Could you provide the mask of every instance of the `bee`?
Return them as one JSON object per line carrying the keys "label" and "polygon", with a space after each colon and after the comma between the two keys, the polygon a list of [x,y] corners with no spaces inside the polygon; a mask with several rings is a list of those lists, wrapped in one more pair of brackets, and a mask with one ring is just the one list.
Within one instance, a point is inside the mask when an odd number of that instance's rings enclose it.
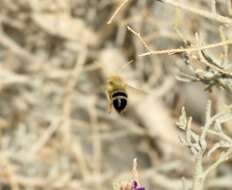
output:
{"label": "bee", "polygon": [[[129,104],[137,103],[138,98],[139,99],[141,100],[140,96],[136,96],[141,94],[139,90],[136,90],[136,88],[132,87],[131,84],[135,85],[137,84],[135,78],[134,79],[135,76],[131,67],[129,67],[132,62],[133,64],[133,60],[131,60],[127,62],[126,61],[122,55],[122,53],[116,49],[112,48],[109,48],[104,51],[103,52],[99,57],[98,63],[104,77],[104,88],[107,99],[108,107],[108,112],[112,112],[113,108],[116,112],[121,113],[125,111]],[[142,98],[143,96],[145,94],[142,94]],[[129,83],[126,81],[130,81]]]}
{"label": "bee", "polygon": [[108,112],[111,112],[113,107],[118,113],[120,113],[124,112],[127,107],[129,98],[132,99],[132,93],[134,98],[135,98],[135,95],[140,95],[140,97],[145,95],[146,93],[143,91],[129,85],[121,76],[117,75],[113,74],[115,75],[112,75],[107,78],[106,87],[106,94],[108,102]]}
{"label": "bee", "polygon": [[108,101],[108,111],[110,112],[112,111],[112,107],[119,113],[120,113],[125,110],[126,107],[128,102],[127,83],[118,75],[113,75],[109,77],[108,76],[106,87],[106,93]]}

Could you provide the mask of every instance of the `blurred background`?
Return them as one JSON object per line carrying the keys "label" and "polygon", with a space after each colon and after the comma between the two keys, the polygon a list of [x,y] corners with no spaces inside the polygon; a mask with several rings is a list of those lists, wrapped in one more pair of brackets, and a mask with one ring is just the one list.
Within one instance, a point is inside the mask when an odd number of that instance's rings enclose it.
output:
{"label": "blurred background", "polygon": [[[173,1],[183,3],[187,8],[178,8],[172,4],[154,0],[133,0],[126,2],[116,15],[112,16],[123,1],[111,0],[0,0],[0,190],[37,189],[99,189],[104,190],[113,188],[113,184],[127,179],[132,167],[132,160],[137,157],[141,182],[147,189],[181,189],[183,175],[188,183],[192,179],[194,159],[187,148],[180,143],[179,137],[182,133],[176,126],[182,106],[186,108],[187,114],[193,116],[193,127],[198,128],[204,124],[207,100],[212,99],[214,113],[219,111],[231,101],[224,90],[213,87],[210,92],[205,91],[205,86],[202,82],[186,83],[177,79],[181,72],[190,73],[184,63],[186,58],[181,54],[138,56],[148,51],[135,32],[139,32],[146,43],[152,50],[179,48],[185,46],[184,40],[196,43],[195,35],[197,32],[203,44],[216,43],[231,37],[231,25],[228,24],[232,15],[231,1],[227,0],[207,1],[203,0]],[[146,92],[142,97],[128,97],[129,106],[124,113],[118,114],[114,109],[112,113],[107,112],[108,103],[105,93],[105,82],[109,73],[117,73],[124,78],[127,83]],[[231,163],[227,163],[212,175],[206,189],[231,189],[231,184],[225,179],[232,179]],[[191,10],[192,7],[212,13],[216,7],[216,14],[222,15],[223,19],[215,20]],[[220,63],[225,46],[207,50],[208,54]],[[227,48],[227,60],[231,59],[231,52]],[[232,132],[231,127],[227,124],[228,135]],[[197,63],[196,68],[202,68]],[[111,24],[106,23],[111,19]],[[128,30],[128,25],[132,30]]]}

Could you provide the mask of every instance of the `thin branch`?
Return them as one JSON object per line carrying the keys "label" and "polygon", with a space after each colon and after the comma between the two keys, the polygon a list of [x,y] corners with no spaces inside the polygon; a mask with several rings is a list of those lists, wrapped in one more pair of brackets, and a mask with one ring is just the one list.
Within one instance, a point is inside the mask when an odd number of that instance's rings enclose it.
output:
{"label": "thin branch", "polygon": [[202,56],[201,62],[214,69],[218,71],[219,72],[231,77],[232,75],[232,73],[225,70],[216,64],[213,63],[213,60],[208,57],[207,56],[202,50],[200,53]]}
{"label": "thin branch", "polygon": [[[228,63],[228,46],[226,45],[224,45],[223,60],[224,58],[223,63],[226,64]],[[219,28],[220,36],[222,41],[226,41],[226,37],[227,38],[225,34],[223,26],[220,26]]]}
{"label": "thin branch", "polygon": [[34,63],[34,62],[38,62],[37,58],[31,54],[31,53],[27,51],[13,40],[6,34],[4,32],[0,31],[0,37],[1,41],[0,44],[5,47],[10,49],[12,52],[20,57],[25,59],[29,62]]}
{"label": "thin branch", "polygon": [[124,0],[118,7],[108,21],[107,24],[111,24],[113,20],[120,11],[122,8],[122,7],[126,5],[126,2],[127,4],[129,0]]}
{"label": "thin branch", "polygon": [[171,49],[161,50],[151,51],[137,55],[141,57],[150,55],[165,54],[173,54],[187,52],[189,52],[187,53],[200,50],[211,49],[209,48],[214,48],[227,45],[232,44],[232,40],[224,40],[226,41],[222,41],[217,43],[206,45],[199,47],[185,48],[181,48]]}
{"label": "thin branch", "polygon": [[211,0],[211,9],[213,14],[217,15],[216,4],[216,0]]}
{"label": "thin branch", "polygon": [[232,15],[232,0],[229,0],[227,1],[228,5],[228,11],[229,15]]}
{"label": "thin branch", "polygon": [[189,4],[187,5],[181,2],[182,3],[172,0],[163,0],[163,2],[174,6],[189,12],[191,12],[198,15],[209,19],[215,21],[225,24],[227,24],[232,25],[232,19],[210,12],[206,10],[202,10],[201,8],[197,8],[190,5]]}
{"label": "thin branch", "polygon": [[231,158],[230,153],[231,155],[231,151],[229,149],[226,153],[222,153],[219,159],[208,167],[204,172],[204,178],[206,178],[209,174],[210,173],[215,170],[218,166],[226,161],[227,161]]}
{"label": "thin branch", "polygon": [[127,26],[127,29],[135,35],[144,46],[148,51],[152,51],[152,50],[142,37],[140,33],[135,31],[136,30],[134,30],[129,26]]}

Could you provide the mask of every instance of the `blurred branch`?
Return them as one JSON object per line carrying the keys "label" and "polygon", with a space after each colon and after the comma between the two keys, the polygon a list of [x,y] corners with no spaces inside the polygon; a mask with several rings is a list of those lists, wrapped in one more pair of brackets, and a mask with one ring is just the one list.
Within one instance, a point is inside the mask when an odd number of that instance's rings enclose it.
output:
{"label": "blurred branch", "polygon": [[111,24],[113,20],[120,11],[122,8],[122,7],[126,5],[126,2],[127,4],[129,0],[123,0],[122,2],[117,8],[113,14],[107,22],[107,24]]}
{"label": "blurred branch", "polygon": [[25,59],[29,62],[33,63],[36,62],[37,58],[27,51],[22,47],[18,45],[18,44],[5,34],[4,33],[1,29],[0,32],[0,45],[2,45],[7,48],[8,48],[14,53],[20,57]]}
{"label": "blurred branch", "polygon": [[220,23],[225,24],[231,25],[232,23],[232,19],[229,18],[224,16],[219,15],[214,12],[210,12],[206,10],[202,10],[201,8],[196,8],[192,5],[188,3],[189,4],[184,4],[183,2],[179,2],[175,0],[163,0],[163,2],[171,5],[184,10],[198,15],[209,19],[213,21],[216,21]]}

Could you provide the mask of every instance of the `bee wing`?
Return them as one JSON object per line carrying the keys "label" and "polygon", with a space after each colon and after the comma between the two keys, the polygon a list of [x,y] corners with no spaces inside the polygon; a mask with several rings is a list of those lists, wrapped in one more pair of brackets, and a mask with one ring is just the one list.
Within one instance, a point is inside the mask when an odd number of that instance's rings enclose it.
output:
{"label": "bee wing", "polygon": [[142,90],[132,86],[128,85],[127,86],[127,90],[129,102],[133,103],[132,104],[140,101],[144,99],[148,93]]}

